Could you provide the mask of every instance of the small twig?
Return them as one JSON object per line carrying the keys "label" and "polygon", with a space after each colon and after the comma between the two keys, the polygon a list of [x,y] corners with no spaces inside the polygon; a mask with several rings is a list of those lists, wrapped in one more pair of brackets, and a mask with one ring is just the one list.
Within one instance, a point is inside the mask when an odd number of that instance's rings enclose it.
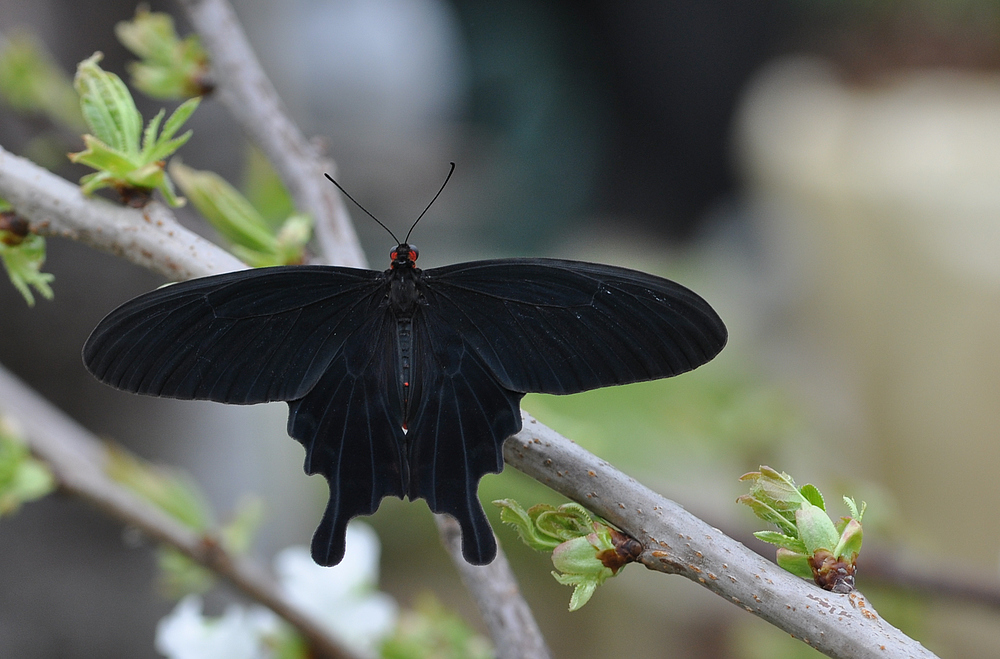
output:
{"label": "small twig", "polygon": [[155,540],[171,546],[227,580],[248,597],[268,607],[299,631],[317,656],[332,659],[358,659],[321,626],[287,600],[264,570],[249,560],[229,554],[211,537],[195,532],[108,477],[104,472],[105,450],[99,440],[0,366],[0,408],[6,416],[16,419],[32,452],[47,463],[61,489],[94,505],[123,522],[139,529]]}
{"label": "small twig", "polygon": [[[940,599],[950,599],[1000,610],[1000,578],[988,571],[950,561],[947,570],[941,570],[932,562],[909,557],[905,548],[892,548],[879,544],[866,543],[857,565],[858,584],[875,585],[908,591],[916,596]],[[754,550],[766,559],[774,555],[774,546],[763,543],[748,532],[731,528],[726,530],[730,536]]]}
{"label": "small twig", "polygon": [[592,510],[645,545],[640,560],[649,569],[685,576],[833,658],[847,659],[930,658],[935,655],[879,617],[858,591],[848,595],[830,593],[786,572],[684,510],[681,506],[659,495],[542,424],[523,412],[523,430],[504,443],[505,462]]}
{"label": "small twig", "polygon": [[498,548],[497,557],[490,565],[474,566],[466,562],[462,555],[460,526],[453,518],[438,514],[435,518],[443,543],[460,574],[462,580],[474,598],[481,615],[489,630],[494,643],[498,659],[549,659],[551,655],[530,610],[521,596],[517,583],[502,548]]}
{"label": "small twig", "polygon": [[316,147],[309,143],[289,116],[278,94],[262,69],[230,4],[225,0],[180,0],[209,55],[218,96],[249,137],[258,145],[275,168],[300,211],[308,213],[315,219],[317,238],[327,263],[364,268],[366,261],[344,203],[337,190],[325,180],[324,172],[336,176],[336,167],[332,161],[321,156]]}
{"label": "small twig", "polygon": [[917,594],[938,598],[948,598],[1000,609],[1000,580],[989,571],[975,570],[950,563],[947,570],[940,570],[937,566],[927,562],[918,566],[901,559],[894,553],[878,547],[865,551],[859,564],[859,573],[864,582],[872,581],[900,589],[905,589]]}
{"label": "small twig", "polygon": [[0,147],[0,196],[12,204],[17,213],[29,221],[31,230],[37,234],[69,238],[118,255],[134,263],[159,273],[172,281],[247,268],[241,261],[216,245],[183,228],[166,207],[155,201],[141,209],[127,208],[99,198],[88,198],[81,193],[79,187],[23,158],[10,153]]}

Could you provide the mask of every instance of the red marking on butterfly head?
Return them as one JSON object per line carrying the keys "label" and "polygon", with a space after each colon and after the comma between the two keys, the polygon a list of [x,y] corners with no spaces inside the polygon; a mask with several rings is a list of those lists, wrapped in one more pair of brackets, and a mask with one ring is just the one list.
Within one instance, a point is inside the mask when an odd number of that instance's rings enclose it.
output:
{"label": "red marking on butterfly head", "polygon": [[416,261],[419,253],[416,247],[405,243],[401,243],[390,252],[391,266],[392,269],[401,268],[410,268],[414,267]]}

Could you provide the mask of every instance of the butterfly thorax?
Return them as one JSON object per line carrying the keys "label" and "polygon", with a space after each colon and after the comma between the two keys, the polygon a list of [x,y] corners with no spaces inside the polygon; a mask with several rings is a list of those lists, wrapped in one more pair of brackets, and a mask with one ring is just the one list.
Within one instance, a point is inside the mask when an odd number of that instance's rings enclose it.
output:
{"label": "butterfly thorax", "polygon": [[388,280],[388,301],[391,312],[398,319],[408,318],[412,317],[420,300],[419,282],[421,270],[412,268],[389,270],[384,273]]}
{"label": "butterfly thorax", "polygon": [[389,269],[385,273],[389,283],[388,298],[390,308],[397,319],[412,317],[420,298],[419,285],[421,270],[415,267],[415,263],[418,253],[415,247],[402,243],[395,248],[390,254],[392,261]]}

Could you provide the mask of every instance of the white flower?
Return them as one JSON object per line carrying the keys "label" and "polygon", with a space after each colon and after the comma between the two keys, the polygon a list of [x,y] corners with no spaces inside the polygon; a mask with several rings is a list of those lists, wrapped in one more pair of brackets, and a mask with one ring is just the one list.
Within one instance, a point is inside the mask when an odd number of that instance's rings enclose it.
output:
{"label": "white flower", "polygon": [[157,627],[155,646],[158,651],[170,659],[265,659],[269,654],[263,648],[260,638],[276,630],[277,620],[273,613],[262,607],[247,608],[234,604],[229,606],[221,618],[207,618],[202,615],[203,600],[197,595],[189,595],[180,601],[171,614],[161,620]]}
{"label": "white flower", "polygon": [[[349,647],[364,656],[376,657],[378,644],[395,629],[399,609],[391,596],[377,591],[380,546],[375,531],[361,523],[351,523],[347,530],[345,557],[339,565],[329,568],[314,564],[307,548],[295,546],[279,552],[275,559],[275,567],[282,589],[288,600]],[[231,604],[221,618],[208,618],[202,615],[203,602],[198,595],[189,595],[179,602],[171,614],[160,621],[156,635],[156,649],[170,659],[270,659],[267,640],[278,635],[281,623],[275,614],[261,606],[245,607]]]}
{"label": "white flower", "polygon": [[372,528],[362,523],[354,522],[348,525],[345,556],[341,563],[333,567],[323,567],[316,564],[305,547],[290,547],[280,552],[275,559],[275,569],[286,595],[291,602],[307,613],[352,649],[367,656],[375,656],[378,645],[395,627],[398,616],[398,607],[392,596],[377,591],[378,569],[380,548],[377,536]]}

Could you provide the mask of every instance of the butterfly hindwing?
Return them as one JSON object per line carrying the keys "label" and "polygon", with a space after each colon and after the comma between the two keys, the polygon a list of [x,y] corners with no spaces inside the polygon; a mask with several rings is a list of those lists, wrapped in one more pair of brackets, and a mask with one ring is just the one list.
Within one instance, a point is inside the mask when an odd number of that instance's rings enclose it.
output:
{"label": "butterfly hindwing", "polygon": [[425,499],[431,511],[455,516],[461,526],[463,555],[472,564],[490,563],[496,555],[496,541],[478,498],[478,483],[485,473],[498,473],[503,469],[502,443],[521,428],[519,404],[523,394],[504,388],[478,354],[469,348],[461,335],[439,317],[432,306],[419,308],[413,319],[415,383],[419,383],[411,394],[413,402],[406,435],[410,473],[408,497]]}
{"label": "butterfly hindwing", "polygon": [[383,497],[391,495],[402,498],[406,494],[407,468],[402,450],[404,445],[402,407],[393,378],[395,351],[395,321],[385,309],[373,308],[371,319],[346,338],[343,348],[331,362],[321,379],[305,397],[289,403],[288,433],[306,448],[305,471],[310,474],[320,473],[328,480],[330,497],[322,520],[313,537],[312,556],[321,566],[338,564],[344,555],[346,526],[352,517],[374,513]]}
{"label": "butterfly hindwing", "polygon": [[550,259],[509,259],[452,265],[424,271],[422,280],[427,306],[462,336],[466,344],[480,356],[503,386],[514,391],[565,394],[601,387],[666,377],[686,372],[710,360],[724,347],[727,336],[725,326],[708,303],[691,291],[669,280],[614,266]]}
{"label": "butterfly hindwing", "polygon": [[98,379],[119,389],[153,395],[241,404],[300,398],[311,389],[342,346],[343,337],[366,321],[366,301],[381,294],[381,272],[343,268],[301,266],[265,268],[228,273],[170,285],[140,296],[111,312],[96,328],[83,348],[84,363]]}

